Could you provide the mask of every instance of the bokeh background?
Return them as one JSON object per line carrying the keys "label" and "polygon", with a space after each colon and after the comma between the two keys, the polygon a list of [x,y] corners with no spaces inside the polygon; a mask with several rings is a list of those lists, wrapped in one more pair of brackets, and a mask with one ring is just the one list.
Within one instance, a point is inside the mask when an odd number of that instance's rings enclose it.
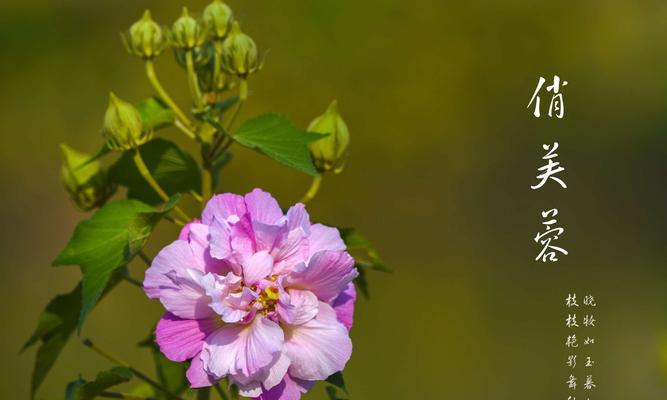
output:
{"label": "bokeh background", "polygon": [[[374,243],[395,273],[370,275],[371,301],[359,300],[353,337],[356,349],[345,373],[352,399],[566,399],[565,297],[571,293],[596,295],[598,327],[593,328],[596,389],[590,399],[665,399],[667,395],[667,272],[665,267],[667,80],[667,3],[658,0],[518,1],[472,1],[322,0],[230,1],[240,22],[268,54],[264,70],[251,79],[251,99],[242,117],[270,111],[284,113],[303,127],[336,97],[352,132],[353,146],[347,169],[340,175],[326,177],[320,196],[308,207],[314,218],[360,229]],[[38,314],[53,295],[69,291],[80,277],[77,267],[55,269],[49,265],[83,215],[74,210],[59,182],[59,142],[93,153],[102,141],[99,132],[109,90],[135,102],[151,94],[139,60],[126,56],[118,36],[149,7],[158,21],[170,25],[184,5],[201,11],[205,0],[60,0],[4,1],[0,13],[0,123],[2,127],[0,151],[0,249],[2,260],[0,287],[2,398],[28,399],[34,349],[19,356],[18,349],[34,328]],[[134,287],[122,284],[95,309],[82,332],[143,370],[152,371],[150,354],[136,348],[162,310]],[[244,149],[235,149],[235,158],[223,175],[224,190],[242,193],[258,186],[273,192],[284,205],[297,201],[309,185],[309,178]],[[38,399],[62,399],[66,382],[111,366],[72,339],[39,393]],[[533,262],[538,249],[532,239],[541,228],[540,210],[557,207],[566,232],[560,241],[571,253],[556,265]],[[535,119],[526,108],[540,75],[550,78],[555,73],[565,79],[566,119]],[[559,140],[567,191],[552,184],[537,192],[529,190],[543,154],[540,144]],[[185,78],[168,53],[157,60],[158,74],[178,101],[188,99]],[[164,222],[148,247],[152,254],[174,237],[175,231]],[[306,398],[324,399],[322,386]],[[129,269],[139,278],[144,266],[136,264]],[[165,136],[181,141],[179,133],[165,131]]]}

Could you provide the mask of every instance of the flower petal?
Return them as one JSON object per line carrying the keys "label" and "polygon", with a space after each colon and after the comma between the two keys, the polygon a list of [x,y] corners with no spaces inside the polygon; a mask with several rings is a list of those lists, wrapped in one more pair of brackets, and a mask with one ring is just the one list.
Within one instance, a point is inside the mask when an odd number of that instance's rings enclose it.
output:
{"label": "flower petal", "polygon": [[189,268],[197,269],[204,271],[205,264],[203,259],[196,258],[193,253],[192,249],[187,241],[181,240],[177,240],[162,249],[153,260],[150,267],[146,270],[143,285],[144,290],[149,298],[159,298],[162,288],[174,287],[173,282],[168,278],[167,274],[171,271],[179,272]]}
{"label": "flower petal", "polygon": [[290,288],[311,290],[321,300],[327,302],[331,301],[336,298],[339,294],[358,274],[357,270],[354,267],[354,260],[347,252],[339,251],[322,251],[317,253],[312,257],[307,266],[302,265],[296,268],[291,274],[287,276],[285,286]]}
{"label": "flower petal", "polygon": [[356,299],[356,290],[353,282],[350,282],[345,290],[333,301],[332,305],[336,313],[338,321],[345,325],[348,330],[352,329],[354,313],[354,307]]}
{"label": "flower petal", "polygon": [[186,376],[192,388],[197,388],[208,387],[214,385],[217,381],[215,378],[207,373],[204,368],[203,362],[200,355],[199,354],[193,358],[189,368],[186,373]]}
{"label": "flower petal", "polygon": [[172,270],[165,276],[172,281],[172,287],[162,287],[159,299],[167,311],[181,318],[188,319],[203,319],[208,317],[213,313],[209,307],[210,299],[200,281],[204,275],[200,270],[194,269],[188,269],[177,272]]}
{"label": "flower petal", "polygon": [[247,211],[250,215],[251,219],[258,222],[269,225],[274,225],[284,218],[283,213],[277,201],[268,193],[257,188],[245,195],[245,202]]}
{"label": "flower petal", "polygon": [[155,340],[163,354],[172,361],[181,362],[199,355],[202,349],[205,337],[214,331],[218,326],[217,321],[210,319],[200,320],[182,319],[170,313],[165,313],[158,323],[155,332]]}
{"label": "flower petal", "polygon": [[270,274],[273,268],[273,257],[266,251],[261,251],[254,254],[248,259],[247,259],[243,265],[243,272],[245,284],[250,286],[256,283]]}
{"label": "flower petal", "polygon": [[352,344],[347,329],[341,323],[337,321],[335,312],[327,303],[320,303],[319,311],[317,317],[302,325],[294,326],[288,326],[286,329],[285,346],[287,350],[287,354],[291,361],[291,365],[288,373],[293,377],[306,380],[323,380],[334,373],[342,370],[349,359],[352,351]]}
{"label": "flower petal", "polygon": [[285,323],[292,325],[300,325],[305,323],[316,317],[319,307],[319,300],[312,292],[305,290],[292,289],[288,291],[289,297],[289,303],[290,307],[284,310],[279,301],[277,307],[277,311]]}
{"label": "flower petal", "polygon": [[344,251],[346,248],[345,244],[341,238],[338,229],[320,224],[313,224],[310,228],[309,243],[310,257],[319,252],[325,250],[334,251]]}
{"label": "flower petal", "polygon": [[244,197],[239,195],[228,193],[213,196],[208,202],[202,214],[202,222],[210,226],[212,224],[214,219],[221,221],[235,222],[247,213],[246,209]]}
{"label": "flower petal", "polygon": [[217,377],[241,374],[247,377],[253,376],[274,362],[283,347],[284,336],[282,330],[278,324],[258,314],[254,319],[252,323],[247,325],[226,325],[206,338],[202,356],[207,372]]}
{"label": "flower petal", "polygon": [[280,383],[271,389],[266,391],[254,400],[299,400],[302,393],[306,393],[316,383],[293,378],[286,374]]}

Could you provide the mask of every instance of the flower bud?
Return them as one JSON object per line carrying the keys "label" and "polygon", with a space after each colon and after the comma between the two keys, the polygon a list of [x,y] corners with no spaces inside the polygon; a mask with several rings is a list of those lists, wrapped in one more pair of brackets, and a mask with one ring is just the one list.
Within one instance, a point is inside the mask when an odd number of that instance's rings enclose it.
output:
{"label": "flower bud", "polygon": [[200,24],[196,19],[190,16],[186,7],[184,7],[181,17],[176,20],[173,25],[171,31],[171,40],[173,45],[178,48],[189,50],[199,47],[205,43],[208,37],[208,32],[204,25]]}
{"label": "flower bud", "polygon": [[150,140],[152,137],[153,132],[143,130],[143,124],[141,116],[139,112],[133,105],[118,98],[111,92],[110,97],[109,105],[105,114],[103,128],[102,132],[106,139],[107,146],[113,150],[122,151],[136,148]]}
{"label": "flower bud", "polygon": [[147,59],[151,59],[159,55],[168,45],[168,39],[166,35],[166,30],[154,21],[153,21],[149,10],[146,10],[142,18],[131,26],[128,32],[121,34],[125,47],[130,54]]}
{"label": "flower bud", "polygon": [[66,190],[77,207],[83,211],[88,211],[103,204],[115,191],[116,187],[110,182],[106,173],[102,168],[98,161],[90,161],[91,156],[74,150],[65,144],[61,144],[61,148],[63,156],[63,163],[61,169],[61,178]]}
{"label": "flower bud", "polygon": [[247,35],[242,32],[237,21],[233,22],[231,31],[224,41],[222,47],[222,67],[228,73],[243,78],[247,77],[248,75],[257,71],[261,68],[258,58],[258,51],[255,42]]}
{"label": "flower bud", "polygon": [[316,168],[321,173],[333,170],[336,174],[342,171],[347,158],[350,139],[348,128],[346,124],[338,112],[337,101],[334,100],[327,109],[324,114],[314,119],[308,127],[308,131],[320,133],[328,133],[330,135],[314,142],[309,145],[313,161]]}
{"label": "flower bud", "polygon": [[228,32],[233,18],[233,14],[231,8],[221,0],[215,0],[206,7],[203,13],[203,20],[214,39],[219,40],[224,39]]}

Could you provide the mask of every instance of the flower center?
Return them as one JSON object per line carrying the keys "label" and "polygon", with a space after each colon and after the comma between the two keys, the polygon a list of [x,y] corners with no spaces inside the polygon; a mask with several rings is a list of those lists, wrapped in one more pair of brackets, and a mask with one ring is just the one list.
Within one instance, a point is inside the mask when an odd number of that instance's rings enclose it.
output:
{"label": "flower center", "polygon": [[280,296],[280,292],[278,288],[274,286],[268,286],[264,290],[260,290],[258,298],[254,301],[261,306],[260,313],[266,314],[275,310],[275,307]]}

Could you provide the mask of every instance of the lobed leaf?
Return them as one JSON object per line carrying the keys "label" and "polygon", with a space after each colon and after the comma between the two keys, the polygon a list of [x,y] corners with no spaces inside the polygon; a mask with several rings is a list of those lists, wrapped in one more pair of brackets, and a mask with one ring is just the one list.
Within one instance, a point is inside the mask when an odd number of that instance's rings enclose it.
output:
{"label": "lobed leaf", "polygon": [[307,144],[327,136],[327,134],[314,133],[305,131],[293,125],[286,116],[275,114],[266,114],[254,118],[243,123],[232,137],[236,141],[246,147],[255,149],[281,163],[316,177],[318,173],[313,165]]}
{"label": "lobed leaf", "polygon": [[[200,169],[196,161],[187,153],[174,143],[164,139],[155,139],[140,147],[141,155],[150,173],[169,196],[179,193],[187,193],[191,191],[201,193],[202,182]],[[125,152],[110,168],[109,173],[111,180],[127,188],[127,197],[139,200],[149,204],[159,204],[162,200],[159,196],[147,183],[136,167],[131,152]]]}
{"label": "lobed leaf", "polygon": [[109,388],[119,384],[127,382],[133,377],[133,373],[129,368],[121,367],[114,367],[112,369],[98,373],[94,381],[88,382],[80,378],[68,384],[66,391],[66,400],[92,400]]}
{"label": "lobed leaf", "polygon": [[172,209],[178,200],[178,196],[174,196],[169,203],[159,209],[154,208],[136,200],[123,200],[109,203],[102,207],[89,219],[78,224],[71,238],[66,246],[53,262],[53,266],[79,265],[83,274],[82,283],[81,306],[78,325],[79,330],[87,316],[99,299],[108,284],[112,274],[120,268],[128,264],[144,245],[157,222]]}
{"label": "lobed leaf", "polygon": [[175,115],[173,111],[157,97],[151,97],[137,103],[136,107],[140,114],[142,119],[144,130],[156,130],[173,124],[175,120]]}

